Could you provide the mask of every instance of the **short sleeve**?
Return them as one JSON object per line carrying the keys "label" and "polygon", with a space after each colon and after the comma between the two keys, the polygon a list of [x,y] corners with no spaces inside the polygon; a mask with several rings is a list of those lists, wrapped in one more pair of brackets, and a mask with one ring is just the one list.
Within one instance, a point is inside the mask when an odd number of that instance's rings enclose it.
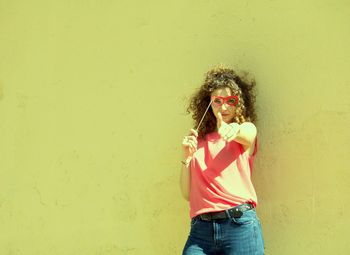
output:
{"label": "short sleeve", "polygon": [[248,157],[253,158],[254,158],[257,152],[258,148],[258,136],[256,136],[255,141],[254,147],[253,154]]}

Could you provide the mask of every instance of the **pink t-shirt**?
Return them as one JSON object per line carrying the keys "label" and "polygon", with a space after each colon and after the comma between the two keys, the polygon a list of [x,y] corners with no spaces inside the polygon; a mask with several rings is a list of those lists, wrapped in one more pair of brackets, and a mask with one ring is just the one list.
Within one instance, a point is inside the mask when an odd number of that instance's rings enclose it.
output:
{"label": "pink t-shirt", "polygon": [[191,178],[190,203],[190,217],[192,218],[200,214],[208,212],[221,211],[238,205],[244,203],[249,202],[256,206],[257,204],[257,196],[251,180],[254,159],[257,151],[258,143],[257,136],[253,154],[249,157],[249,152],[244,150],[243,146],[239,143],[235,141],[227,142],[221,138],[218,132],[215,131],[206,135],[204,140],[198,139],[198,143],[197,150],[194,154],[190,164]]}

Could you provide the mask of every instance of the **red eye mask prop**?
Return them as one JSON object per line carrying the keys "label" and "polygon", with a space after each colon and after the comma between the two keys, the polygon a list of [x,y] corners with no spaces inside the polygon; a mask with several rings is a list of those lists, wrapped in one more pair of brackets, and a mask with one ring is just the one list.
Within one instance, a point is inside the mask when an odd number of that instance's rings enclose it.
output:
{"label": "red eye mask prop", "polygon": [[224,97],[220,96],[212,96],[212,99],[214,103],[216,106],[220,106],[225,103],[226,103],[231,106],[235,106],[237,105],[239,100],[238,97],[238,96],[233,95],[231,96]]}
{"label": "red eye mask prop", "polygon": [[231,106],[235,106],[237,105],[239,100],[238,96],[229,96],[225,97],[219,96],[213,96],[212,95],[211,100],[197,127],[196,130],[198,133],[198,130],[209,108],[212,103],[212,101],[214,105],[218,107],[225,103],[226,103]]}

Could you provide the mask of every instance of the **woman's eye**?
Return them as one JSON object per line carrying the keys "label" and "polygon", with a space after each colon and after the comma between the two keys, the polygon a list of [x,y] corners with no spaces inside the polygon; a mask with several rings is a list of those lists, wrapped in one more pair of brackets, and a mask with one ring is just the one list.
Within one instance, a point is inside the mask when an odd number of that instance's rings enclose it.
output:
{"label": "woman's eye", "polygon": [[229,99],[228,102],[230,104],[235,104],[236,102],[236,100],[234,99]]}
{"label": "woman's eye", "polygon": [[216,99],[215,98],[214,103],[219,104],[221,104],[221,100],[220,99]]}

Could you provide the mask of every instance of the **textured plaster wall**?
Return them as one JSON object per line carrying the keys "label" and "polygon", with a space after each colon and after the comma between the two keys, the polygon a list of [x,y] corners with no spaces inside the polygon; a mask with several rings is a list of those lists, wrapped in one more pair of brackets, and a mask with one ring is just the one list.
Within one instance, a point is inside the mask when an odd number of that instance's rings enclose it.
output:
{"label": "textured plaster wall", "polygon": [[189,232],[188,204],[180,196],[179,181],[182,138],[192,126],[190,116],[185,115],[186,100],[200,83],[206,70],[220,62],[251,72],[256,78],[258,91],[257,106],[260,147],[255,164],[253,180],[259,197],[258,210],[263,226],[267,254],[347,254],[350,249],[348,238],[350,223],[348,215],[350,186],[349,157],[349,108],[350,6],[349,1],[207,1],[107,1],[46,1],[0,0],[0,254],[9,255],[63,255],[121,254],[131,255],[180,254]]}

